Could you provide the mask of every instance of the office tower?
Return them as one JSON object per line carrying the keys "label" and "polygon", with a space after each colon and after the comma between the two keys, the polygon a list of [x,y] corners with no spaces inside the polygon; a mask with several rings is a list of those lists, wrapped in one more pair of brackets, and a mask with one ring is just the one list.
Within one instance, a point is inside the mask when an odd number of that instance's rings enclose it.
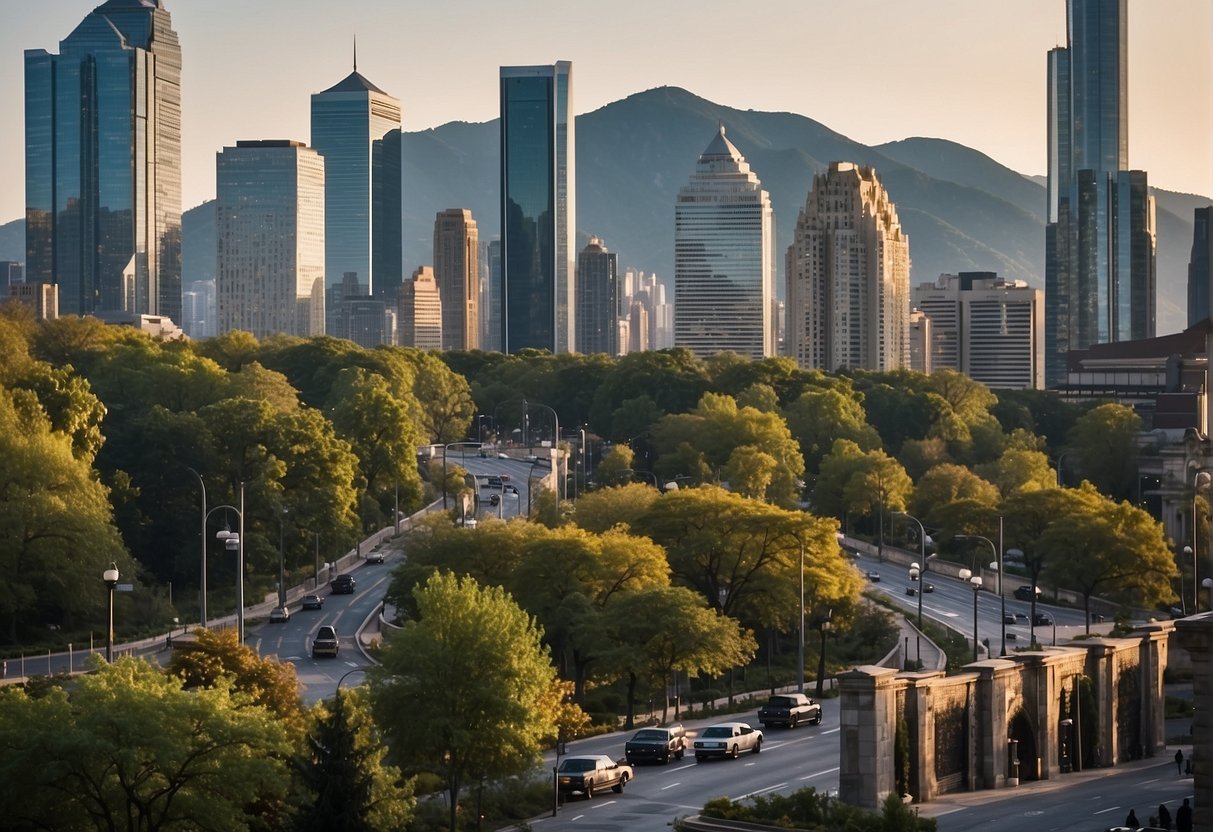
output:
{"label": "office tower", "polygon": [[40,321],[57,319],[59,315],[58,300],[58,286],[48,283],[20,282],[15,282],[0,290],[0,300],[11,299],[27,306],[31,309],[36,320]]}
{"label": "office tower", "polygon": [[787,249],[787,350],[801,368],[834,371],[842,369],[892,370],[909,366],[909,239],[900,226],[895,207],[873,168],[846,162],[833,162],[826,173],[815,175],[811,191],[799,214],[792,245]]}
{"label": "office tower", "polygon": [[444,321],[441,295],[433,268],[423,265],[414,272],[411,279],[404,282],[398,291],[398,342],[400,346],[431,350],[441,349],[443,344],[443,325]]}
{"label": "office tower", "polygon": [[325,207],[325,274],[328,287],[339,285],[347,272],[353,272],[374,298],[391,302],[402,279],[401,154],[401,102],[382,91],[358,72],[355,55],[353,72],[333,87],[311,96],[311,145],[324,157],[326,178]]}
{"label": "office tower", "polygon": [[909,319],[909,346],[910,358],[909,369],[929,375],[932,371],[931,349],[933,334],[932,321],[922,310],[915,308],[910,310]]}
{"label": "office tower", "polygon": [[482,267],[481,322],[482,327],[481,346],[483,350],[504,352],[502,299],[504,294],[503,275],[502,244],[500,238],[496,238],[487,243]]}
{"label": "office tower", "polygon": [[192,340],[217,336],[216,305],[216,281],[212,279],[194,281],[188,284],[188,288],[183,292],[182,329]]}
{"label": "office tower", "polygon": [[321,155],[299,142],[286,140],[238,141],[235,147],[226,147],[217,155],[217,213],[218,273],[216,282],[218,335],[234,330],[248,331],[259,339],[278,333],[308,336],[324,334],[325,170]]}
{"label": "office tower", "polygon": [[1044,298],[1041,290],[1032,288],[1024,281],[1003,279],[993,272],[962,272],[957,275],[941,274],[936,281],[918,284],[912,292],[912,305],[927,315],[930,322],[928,372],[949,369],[961,372],[993,389],[1042,389],[1044,385],[1041,336],[1044,322]]}
{"label": "office tower", "polygon": [[27,281],[58,284],[61,312],[74,315],[108,311],[181,317],[181,53],[169,14],[160,0],[108,0],[91,12],[61,44],[58,56],[39,49],[25,51],[26,255]]}
{"label": "office tower", "polygon": [[433,273],[441,297],[442,309],[442,350],[472,350],[480,347],[480,283],[479,242],[477,225],[468,209],[448,209],[438,213],[435,221],[433,249],[434,260]]}
{"label": "office tower", "polygon": [[727,350],[756,360],[774,355],[775,327],[772,318],[776,268],[774,257],[775,231],[774,215],[769,196],[739,150],[727,139],[723,123],[698,160],[695,171],[679,192],[675,210],[675,275],[674,344],[705,357]]}
{"label": "office tower", "polygon": [[1066,352],[1102,343],[1149,338],[1155,334],[1155,242],[1154,207],[1145,172],[1128,170],[1127,43],[1127,0],[1067,0],[1067,46],[1050,50],[1047,61],[1048,161],[1046,247],[1046,381],[1051,386],[1065,382]]}
{"label": "office tower", "polygon": [[0,261],[0,288],[4,288],[19,283],[24,283],[24,268],[22,263],[14,261]]}
{"label": "office tower", "polygon": [[501,206],[503,292],[502,303],[502,349],[510,354],[526,348],[545,349],[558,354],[575,348],[574,291],[575,269],[575,128],[572,107],[572,63],[562,60],[554,65],[500,68],[500,108]]}
{"label": "office tower", "polygon": [[593,237],[578,256],[576,276],[576,347],[578,352],[585,354],[602,353],[611,356],[619,355],[618,327],[619,305],[618,255],[609,251],[598,237]]}
{"label": "office tower", "polygon": [[628,322],[629,342],[627,352],[632,353],[647,351],[651,348],[649,337],[650,328],[649,313],[643,302],[636,300],[631,303],[627,318]]}
{"label": "office tower", "polygon": [[1194,222],[1193,239],[1188,272],[1188,312],[1188,328],[1211,317],[1210,304],[1210,284],[1213,279],[1213,237],[1210,227],[1213,216],[1213,206],[1194,209]]}
{"label": "office tower", "polygon": [[368,285],[359,281],[357,272],[345,272],[339,285],[331,286],[326,290],[326,334],[351,341],[368,349],[395,343],[397,325],[394,311],[395,297],[385,300],[370,296]]}

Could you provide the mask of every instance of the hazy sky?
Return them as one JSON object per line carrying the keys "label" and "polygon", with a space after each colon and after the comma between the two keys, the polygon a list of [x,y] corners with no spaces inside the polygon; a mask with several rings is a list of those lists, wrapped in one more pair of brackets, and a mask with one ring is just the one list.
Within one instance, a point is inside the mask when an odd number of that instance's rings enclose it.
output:
{"label": "hazy sky", "polygon": [[[421,130],[452,121],[486,121],[498,116],[498,66],[573,61],[575,109],[580,114],[654,86],[673,85],[734,108],[801,113],[863,143],[874,144],[911,136],[943,137],[968,145],[1025,174],[1045,173],[1045,52],[1065,41],[1064,0],[767,0],[755,3],[713,0],[359,0],[166,0],[183,47],[184,208],[214,196],[216,151],[241,139],[309,139],[309,96],[343,79],[351,67],[351,40],[357,35],[360,72],[402,102],[405,130]],[[1213,4],[1208,0],[1129,0],[1130,165],[1148,170],[1151,185],[1213,196]],[[0,133],[0,222],[24,213],[23,49],[59,50],[58,44],[101,0],[0,0],[0,109],[8,123]]]}

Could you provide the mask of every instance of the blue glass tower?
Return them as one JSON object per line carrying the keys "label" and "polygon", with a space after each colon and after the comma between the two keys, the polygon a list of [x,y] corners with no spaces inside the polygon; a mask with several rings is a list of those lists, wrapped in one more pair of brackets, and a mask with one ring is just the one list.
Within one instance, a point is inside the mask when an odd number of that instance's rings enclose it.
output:
{"label": "blue glass tower", "polygon": [[325,159],[325,277],[327,287],[340,286],[346,273],[354,273],[376,299],[394,301],[402,281],[401,191],[401,109],[399,100],[388,95],[357,72],[355,60],[354,71],[339,83],[311,97],[311,144]]}
{"label": "blue glass tower", "polygon": [[1048,191],[1046,243],[1046,375],[1049,386],[1064,381],[1067,351],[1095,344],[1152,337],[1155,331],[1155,250],[1154,207],[1145,172],[1128,170],[1127,49],[1127,0],[1067,0],[1068,46],[1048,52]]}
{"label": "blue glass tower", "polygon": [[109,0],[96,8],[61,44],[58,56],[39,49],[25,51],[26,231],[27,280],[58,284],[62,313],[114,312],[163,315],[181,320],[181,51],[169,14],[160,0]]}
{"label": "blue glass tower", "polygon": [[502,349],[509,354],[528,348],[565,352],[574,349],[575,211],[575,130],[571,107],[572,89],[571,63],[564,60],[553,65],[500,68],[501,116],[501,209],[503,290],[502,307]]}

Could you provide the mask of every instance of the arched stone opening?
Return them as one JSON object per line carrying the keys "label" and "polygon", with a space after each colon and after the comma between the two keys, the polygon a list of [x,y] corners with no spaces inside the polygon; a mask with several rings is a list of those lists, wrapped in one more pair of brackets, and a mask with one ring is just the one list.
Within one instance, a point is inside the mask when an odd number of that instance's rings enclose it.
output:
{"label": "arched stone opening", "polygon": [[1037,749],[1035,732],[1025,712],[1021,708],[1011,719],[1008,732],[1010,740],[1011,776],[1014,777],[1017,769],[1019,779],[1024,781],[1040,779],[1039,755]]}

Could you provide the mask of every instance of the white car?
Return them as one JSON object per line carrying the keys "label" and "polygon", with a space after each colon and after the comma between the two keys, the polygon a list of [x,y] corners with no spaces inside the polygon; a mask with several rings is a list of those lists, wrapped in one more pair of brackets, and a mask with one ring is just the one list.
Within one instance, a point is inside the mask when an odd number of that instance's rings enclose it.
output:
{"label": "white car", "polygon": [[702,730],[694,740],[693,747],[697,763],[712,757],[722,757],[736,758],[744,751],[751,751],[756,754],[761,752],[763,733],[747,724],[738,722],[728,722],[710,726]]}

